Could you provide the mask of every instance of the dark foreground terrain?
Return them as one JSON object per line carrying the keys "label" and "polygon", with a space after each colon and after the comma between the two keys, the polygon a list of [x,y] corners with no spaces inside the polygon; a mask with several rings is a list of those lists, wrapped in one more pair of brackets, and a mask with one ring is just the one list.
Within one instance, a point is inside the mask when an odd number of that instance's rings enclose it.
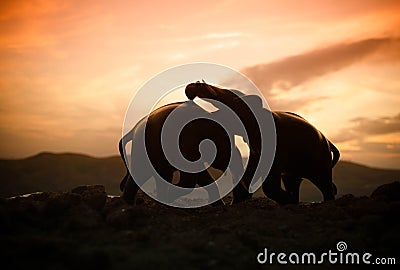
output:
{"label": "dark foreground terrain", "polygon": [[[180,209],[167,207],[141,195],[136,206],[129,206],[118,197],[108,197],[103,186],[83,186],[64,193],[37,193],[26,196],[0,200],[0,217],[1,269],[249,269],[253,268],[274,269],[279,267],[274,259],[274,265],[257,263],[257,255],[267,247],[269,253],[314,252],[318,254],[330,251],[337,252],[336,244],[341,240],[347,243],[347,252],[372,253],[371,262],[377,257],[393,257],[399,265],[398,253],[400,240],[400,182],[380,186],[370,197],[355,197],[351,195],[345,195],[332,202],[301,204],[297,206],[280,206],[265,198],[256,198],[236,206],[208,207],[193,209]],[[330,265],[326,259],[323,268],[334,269],[352,267],[361,268],[362,265]],[[309,265],[290,265],[296,269],[310,267]]]}

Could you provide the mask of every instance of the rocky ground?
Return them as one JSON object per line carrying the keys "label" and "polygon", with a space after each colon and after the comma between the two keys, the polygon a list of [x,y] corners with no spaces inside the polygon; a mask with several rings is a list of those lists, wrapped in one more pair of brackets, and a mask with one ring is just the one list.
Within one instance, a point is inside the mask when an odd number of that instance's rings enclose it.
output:
{"label": "rocky ground", "polygon": [[[265,198],[256,198],[236,206],[205,207],[194,209],[180,209],[164,206],[141,194],[137,206],[130,206],[118,197],[108,197],[103,186],[86,186],[78,187],[66,193],[37,193],[26,196],[0,200],[0,217],[1,269],[8,269],[200,269],[246,269],[255,268],[274,269],[280,266],[276,264],[259,265],[255,257],[267,247],[269,252],[284,252],[288,254],[292,252],[314,252],[319,254],[331,250],[337,252],[336,245],[340,240],[347,243],[347,252],[371,253],[374,257],[394,257],[399,264],[398,251],[400,240],[399,224],[400,196],[400,182],[380,186],[370,197],[343,196],[332,202],[281,206]],[[326,262],[324,268],[335,268],[339,265],[331,265]],[[291,266],[296,269],[308,266]]]}

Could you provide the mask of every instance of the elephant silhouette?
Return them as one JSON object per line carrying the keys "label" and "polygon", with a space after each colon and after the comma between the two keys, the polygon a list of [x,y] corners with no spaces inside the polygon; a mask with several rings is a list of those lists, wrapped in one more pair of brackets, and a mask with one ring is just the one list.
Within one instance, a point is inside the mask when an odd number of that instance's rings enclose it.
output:
{"label": "elephant silhouette", "polygon": [[[275,125],[276,135],[276,147],[274,160],[268,175],[263,176],[265,180],[261,186],[265,195],[281,204],[299,203],[299,190],[303,177],[309,180],[322,192],[324,200],[333,200],[338,191],[332,180],[332,169],[338,161],[340,156],[339,150],[317,129],[306,120],[297,114],[289,112],[271,111],[263,108],[261,99],[255,95],[247,95],[237,90],[229,90],[210,85],[204,82],[189,83],[185,90],[186,96],[191,100],[197,97],[210,101],[215,100],[228,106],[238,115],[245,126],[248,137],[248,143],[250,150],[248,165],[241,181],[245,185],[237,185],[234,190],[234,203],[243,201],[251,197],[248,188],[260,159],[261,137],[258,124],[252,111],[259,110],[266,114],[272,114]],[[281,180],[285,187],[285,191],[281,186]],[[251,105],[251,110],[247,104]]]}
{"label": "elephant silhouette", "polygon": [[[172,183],[174,171],[179,171],[179,181],[176,185],[180,187],[189,188],[194,188],[196,184],[202,187],[206,186],[213,182],[214,180],[207,170],[206,165],[202,171],[195,173],[180,170],[170,163],[163,152],[162,137],[162,129],[167,119],[173,112],[182,115],[195,112],[200,118],[192,121],[185,126],[179,135],[179,147],[182,154],[188,161],[197,161],[200,157],[199,146],[200,142],[207,139],[213,141],[216,147],[216,156],[210,167],[220,170],[217,179],[228,167],[232,151],[232,164],[234,165],[229,167],[233,178],[239,180],[244,170],[240,152],[236,146],[231,143],[234,135],[225,129],[219,124],[209,119],[201,118],[203,116],[218,115],[218,112],[208,112],[193,102],[190,101],[167,104],[153,111],[137,123],[119,142],[119,151],[125,165],[127,172],[120,185],[122,193],[121,197],[130,204],[134,204],[136,195],[139,189],[138,183],[143,184],[152,176],[149,169],[151,165],[159,175],[168,182]],[[156,184],[157,195],[168,201],[173,201],[191,191],[183,192],[174,195],[168,194],[168,189],[165,185]],[[125,153],[126,147],[129,142],[132,142],[131,154],[132,166],[131,172],[129,171]],[[219,196],[218,188],[214,186],[215,187],[206,189],[209,195]],[[225,204],[221,199],[211,204],[214,206]],[[146,155],[148,159],[142,157]]]}

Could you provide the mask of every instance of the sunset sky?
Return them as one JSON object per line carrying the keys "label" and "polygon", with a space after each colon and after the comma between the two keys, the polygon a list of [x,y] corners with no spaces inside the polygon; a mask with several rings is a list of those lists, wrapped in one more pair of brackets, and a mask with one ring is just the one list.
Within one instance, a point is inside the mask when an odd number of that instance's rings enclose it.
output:
{"label": "sunset sky", "polygon": [[42,151],[83,153],[95,156],[108,156],[117,154],[117,144],[120,137],[124,115],[130,100],[141,85],[160,71],[173,66],[191,62],[210,62],[226,65],[242,72],[255,82],[273,110],[292,111],[302,115],[317,127],[339,147],[343,159],[377,167],[400,168],[400,2],[376,0],[336,1],[113,1],[6,1],[0,3],[0,158],[18,158],[30,156]]}

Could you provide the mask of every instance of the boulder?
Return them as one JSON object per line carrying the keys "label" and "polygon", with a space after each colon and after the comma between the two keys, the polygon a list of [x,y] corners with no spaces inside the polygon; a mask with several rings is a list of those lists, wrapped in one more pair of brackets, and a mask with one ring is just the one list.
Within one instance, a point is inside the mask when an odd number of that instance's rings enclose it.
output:
{"label": "boulder", "polygon": [[400,199],[400,182],[396,181],[391,183],[382,185],[373,191],[370,197],[373,199],[378,200],[382,200],[386,202],[390,202],[399,201]]}
{"label": "boulder", "polygon": [[105,192],[105,187],[101,185],[88,185],[84,186],[79,186],[71,190],[71,193],[80,195],[82,199],[82,201],[95,210],[98,211],[102,210],[105,204],[107,197],[106,190]]}

